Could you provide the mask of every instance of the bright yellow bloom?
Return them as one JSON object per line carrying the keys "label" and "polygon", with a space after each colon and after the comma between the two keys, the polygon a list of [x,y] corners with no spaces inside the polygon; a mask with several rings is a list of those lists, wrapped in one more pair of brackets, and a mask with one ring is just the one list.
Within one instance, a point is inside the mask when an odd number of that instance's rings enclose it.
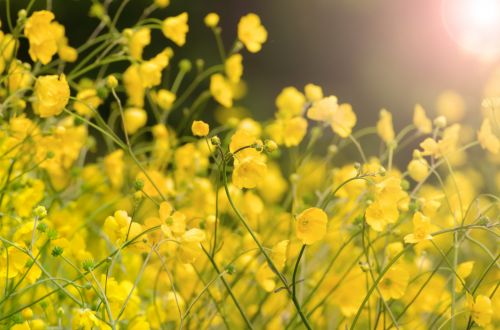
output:
{"label": "bright yellow bloom", "polygon": [[451,154],[456,150],[460,135],[460,125],[454,124],[443,131],[442,138],[438,141],[431,138],[427,138],[419,144],[422,149],[422,155],[425,156],[429,155],[438,158],[442,157],[444,155]]}
{"label": "bright yellow bloom", "polygon": [[16,91],[30,87],[33,81],[31,73],[28,66],[17,60],[11,62],[8,72],[8,83],[9,91],[12,93],[16,92]]}
{"label": "bright yellow bloom", "polygon": [[215,74],[211,76],[210,85],[210,91],[215,100],[224,107],[228,108],[232,107],[233,103],[233,93],[229,82],[225,79],[223,75],[219,74]]}
{"label": "bright yellow bloom", "polygon": [[191,128],[193,135],[201,137],[207,136],[209,132],[209,125],[206,123],[202,121],[193,121]]}
{"label": "bright yellow bloom", "polygon": [[142,27],[135,31],[130,31],[132,30],[128,29],[123,33],[128,37],[128,46],[130,54],[134,59],[139,61],[142,60],[142,56],[143,50],[146,46],[150,44],[151,40],[151,32],[149,28]]}
{"label": "bright yellow bloom", "polygon": [[256,53],[261,50],[262,44],[266,42],[267,38],[267,31],[264,26],[262,26],[259,16],[253,13],[251,13],[241,18],[238,24],[238,39],[244,44],[248,51],[252,53]]}
{"label": "bright yellow bloom", "polygon": [[500,139],[493,133],[490,121],[489,119],[484,119],[480,129],[477,134],[477,138],[482,148],[487,150],[493,154],[498,154],[500,150]]}
{"label": "bright yellow bloom", "polygon": [[401,298],[405,294],[409,279],[409,272],[402,266],[398,265],[394,265],[388,269],[379,283],[378,287],[382,295],[384,300],[393,299],[397,299]]}
{"label": "bright yellow bloom", "polygon": [[202,242],[206,240],[206,235],[204,231],[198,228],[194,228],[185,232],[182,237],[179,249],[179,257],[183,263],[192,263],[202,254],[202,250],[200,244]]}
{"label": "bright yellow bloom", "polygon": [[267,128],[268,133],[275,142],[279,144],[283,144],[288,147],[296,146],[300,144],[306,134],[308,125],[307,120],[299,116],[291,118],[279,119],[274,122],[270,125]]}
{"label": "bright yellow bloom", "polygon": [[169,110],[172,106],[176,99],[176,95],[170,91],[164,89],[160,89],[156,94],[156,101],[158,105],[161,109],[165,111]]}
{"label": "bright yellow bloom", "polygon": [[413,179],[418,182],[420,182],[426,179],[429,173],[429,165],[427,161],[423,158],[418,158],[420,159],[414,159],[410,161],[407,167],[408,173],[412,179]]}
{"label": "bright yellow bloom", "polygon": [[289,118],[297,116],[302,114],[306,100],[304,95],[294,87],[285,87],[280,93],[277,97],[275,102],[278,109],[278,116],[284,118]]}
{"label": "bright yellow bloom", "polygon": [[413,123],[415,126],[421,133],[428,134],[432,132],[432,121],[427,117],[424,109],[420,104],[416,104],[414,110],[413,119]]}
{"label": "bright yellow bloom", "polygon": [[104,232],[107,234],[111,242],[119,245],[124,242],[128,238],[132,238],[140,234],[142,230],[142,226],[138,223],[132,221],[131,217],[128,216],[127,212],[122,210],[117,210],[113,216],[108,216],[105,220],[103,227]]}
{"label": "bright yellow bloom", "polygon": [[212,13],[207,14],[204,19],[204,22],[206,26],[212,28],[217,27],[217,26],[219,22],[219,15],[216,13],[212,12]]}
{"label": "bright yellow bloom", "polygon": [[87,88],[78,92],[76,96],[77,101],[74,102],[73,106],[76,112],[81,115],[90,117],[94,115],[98,108],[102,103],[101,97],[100,99],[95,88]]}
{"label": "bright yellow bloom", "polygon": [[331,125],[332,130],[336,133],[343,138],[347,138],[351,133],[352,129],[355,125],[357,121],[357,118],[355,114],[352,110],[351,104],[343,103],[337,109],[334,113],[332,118]]}
{"label": "bright yellow bloom", "polygon": [[235,163],[232,177],[232,181],[235,186],[241,189],[244,188],[255,188],[265,175],[267,168],[266,164],[262,161],[255,157],[247,157],[240,161],[235,159]]}
{"label": "bright yellow bloom", "polygon": [[310,245],[314,243],[323,239],[326,234],[328,217],[326,213],[320,208],[313,207],[305,210],[297,216],[296,221],[296,235],[298,239],[302,241],[303,244]]}
{"label": "bright yellow bloom", "polygon": [[73,311],[72,326],[75,329],[91,330],[97,327],[101,326],[101,321],[97,317],[94,312],[89,309],[77,309]]}
{"label": "bright yellow bloom", "polygon": [[43,76],[38,78],[35,84],[35,88],[34,92],[35,96],[35,100],[33,104],[34,110],[36,114],[43,118],[54,116],[59,114],[63,111],[69,100],[70,92],[69,86],[64,75],[59,76],[55,75],[49,75],[47,76]]}
{"label": "bright yellow bloom", "polygon": [[162,31],[166,38],[170,39],[179,46],[183,46],[186,41],[186,35],[189,31],[188,20],[188,12],[184,12],[179,15],[174,17],[169,17],[164,20],[162,26]]}
{"label": "bright yellow bloom", "polygon": [[339,107],[337,97],[333,96],[328,96],[328,97],[321,99],[316,102],[308,109],[307,113],[307,117],[312,120],[318,121],[331,122],[333,119],[333,117]]}
{"label": "bright yellow bloom", "polygon": [[393,141],[395,137],[395,136],[392,119],[392,114],[385,109],[380,110],[380,117],[378,122],[377,123],[377,130],[378,134],[384,142],[389,143]]}
{"label": "bright yellow bloom", "polygon": [[399,212],[397,208],[397,204],[384,201],[385,200],[377,200],[370,204],[366,210],[365,215],[366,221],[369,226],[374,230],[380,232],[384,230],[387,224],[391,224],[396,222],[399,216]]}
{"label": "bright yellow bloom", "polygon": [[413,217],[413,228],[414,232],[405,236],[404,239],[405,243],[415,244],[423,241],[432,239],[431,232],[431,227],[430,218],[427,217],[420,212],[416,211]]}
{"label": "bright yellow bloom", "polygon": [[226,59],[225,64],[225,72],[227,76],[232,83],[238,83],[240,80],[243,73],[243,67],[242,62],[243,58],[241,54],[234,54],[232,55]]}
{"label": "bright yellow bloom", "polygon": [[52,21],[55,17],[51,11],[41,10],[33,13],[26,22],[24,32],[29,41],[30,46],[29,51],[30,56],[33,61],[39,61],[43,64],[47,64],[51,61],[52,57],[57,51],[57,44],[56,35],[57,37],[56,25]]}
{"label": "bright yellow bloom", "polygon": [[125,110],[123,116],[124,114],[124,120],[126,132],[130,135],[136,133],[140,128],[144,127],[147,121],[147,114],[145,110],[140,108],[133,107]]}
{"label": "bright yellow bloom", "polygon": [[469,294],[467,294],[467,302],[470,312],[472,320],[480,326],[484,327],[490,324],[493,313],[492,303],[489,297],[482,295],[478,295],[474,301],[473,297]]}
{"label": "bright yellow bloom", "polygon": [[311,102],[315,102],[321,100],[323,97],[323,91],[321,87],[317,85],[310,83],[304,87],[304,90],[307,100]]}

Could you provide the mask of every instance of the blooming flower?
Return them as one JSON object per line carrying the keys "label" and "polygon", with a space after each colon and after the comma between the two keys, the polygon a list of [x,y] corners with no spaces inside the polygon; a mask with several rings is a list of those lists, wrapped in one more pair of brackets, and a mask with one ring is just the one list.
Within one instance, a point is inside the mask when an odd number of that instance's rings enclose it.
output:
{"label": "blooming flower", "polygon": [[223,106],[227,108],[232,107],[233,101],[233,93],[230,85],[223,75],[219,74],[215,74],[211,76],[210,83],[210,91],[215,100]]}
{"label": "blooming flower", "polygon": [[301,240],[303,244],[309,245],[313,244],[322,239],[326,235],[327,223],[328,218],[326,213],[320,208],[313,207],[305,210],[297,216],[296,221],[296,235],[299,240]]}
{"label": "blooming flower", "polygon": [[381,109],[379,116],[380,114],[379,120],[377,123],[377,130],[378,134],[383,141],[387,143],[389,143],[393,141],[395,137],[395,135],[392,120],[392,114],[388,111],[385,109]]}
{"label": "blooming flower", "polygon": [[405,294],[409,279],[409,274],[407,270],[402,266],[398,265],[393,265],[384,275],[378,285],[380,291],[384,299],[397,299],[401,298]]}
{"label": "blooming flower", "polygon": [[24,33],[28,39],[30,45],[29,52],[30,56],[33,61],[39,61],[43,64],[48,64],[51,60],[53,55],[57,53],[56,27],[52,21],[55,17],[53,13],[49,11],[43,10],[34,12],[28,19],[25,24]]}
{"label": "blooming flower", "polygon": [[209,131],[209,125],[206,123],[202,121],[193,121],[191,129],[193,134],[193,135],[203,137],[208,135]]}
{"label": "blooming flower", "polygon": [[130,135],[135,133],[146,124],[147,120],[147,112],[140,108],[132,107],[125,110],[123,116],[124,114],[124,120],[126,132]]}
{"label": "blooming flower", "polygon": [[188,21],[188,13],[184,12],[180,14],[181,15],[166,18],[163,22],[162,27],[162,31],[166,38],[170,39],[179,46],[183,46],[186,41],[186,35],[189,31],[189,27],[187,23]]}
{"label": "blooming flower", "polygon": [[232,83],[238,83],[243,73],[243,67],[242,62],[243,58],[241,54],[234,54],[232,55],[226,59],[225,64],[225,72],[227,76]]}
{"label": "blooming flower", "polygon": [[431,229],[430,219],[424,215],[420,212],[415,212],[413,219],[413,226],[414,232],[405,236],[404,238],[404,242],[413,244],[432,239],[432,236],[430,235]]}
{"label": "blooming flower", "polygon": [[472,320],[482,327],[486,326],[490,324],[493,313],[492,303],[489,297],[482,295],[477,295],[474,301],[473,297],[469,294],[467,294],[467,302],[470,312]]}
{"label": "blooming flower", "polygon": [[414,110],[413,119],[413,123],[421,133],[427,134],[432,132],[432,122],[426,115],[424,108],[419,104],[416,104]]}
{"label": "blooming flower", "polygon": [[262,44],[266,42],[267,38],[267,31],[261,23],[259,16],[253,13],[251,13],[241,18],[238,24],[238,39],[244,44],[248,51],[252,53],[256,53],[261,50]]}
{"label": "blooming flower", "polygon": [[69,100],[70,92],[69,86],[64,75],[59,76],[55,75],[49,75],[47,76],[43,76],[38,78],[35,84],[35,88],[34,92],[35,96],[35,100],[33,104],[34,110],[36,114],[43,118],[54,116],[59,114],[63,111]]}

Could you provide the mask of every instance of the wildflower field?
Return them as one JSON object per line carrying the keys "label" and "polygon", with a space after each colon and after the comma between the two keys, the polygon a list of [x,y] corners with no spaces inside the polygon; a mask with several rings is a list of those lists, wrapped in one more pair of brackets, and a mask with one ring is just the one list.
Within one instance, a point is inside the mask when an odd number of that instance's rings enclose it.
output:
{"label": "wildflower field", "polygon": [[[65,33],[74,27],[59,24],[57,6],[44,8],[46,2],[32,0],[19,13],[11,8],[13,0],[5,0],[1,9],[5,14],[0,34],[0,329],[458,329],[500,329],[499,271],[500,177],[500,98],[486,98],[477,109],[478,125],[456,121],[460,105],[457,94],[443,95],[442,113],[435,116],[418,104],[405,128],[396,130],[390,110],[382,108],[374,125],[359,128],[357,111],[340,96],[315,84],[284,88],[268,106],[276,110],[263,121],[252,120],[252,111],[237,107],[247,88],[244,71],[244,60],[258,55],[272,33],[257,13],[247,13],[230,32],[219,26],[224,17],[212,11],[193,29],[189,11],[172,10],[168,0],[144,1],[144,11],[136,13],[135,23],[124,29],[117,27],[129,0],[110,7],[111,1],[91,1],[90,12],[81,13],[78,24],[96,27],[85,43],[75,45]],[[200,54],[177,56],[189,43],[190,34],[210,38],[219,59],[214,62]],[[163,50],[152,55],[147,51],[153,44]],[[237,37],[229,45],[223,37],[226,33]]]}

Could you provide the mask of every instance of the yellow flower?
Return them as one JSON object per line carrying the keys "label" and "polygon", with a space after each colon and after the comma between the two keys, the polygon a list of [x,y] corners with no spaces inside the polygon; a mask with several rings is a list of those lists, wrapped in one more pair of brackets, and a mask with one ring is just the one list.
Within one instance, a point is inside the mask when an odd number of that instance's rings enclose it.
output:
{"label": "yellow flower", "polygon": [[218,14],[213,12],[212,12],[208,14],[207,14],[204,19],[204,22],[206,26],[212,28],[217,27],[219,20],[220,19]]}
{"label": "yellow flower", "polygon": [[233,103],[233,93],[229,82],[225,79],[223,75],[219,74],[215,74],[211,76],[210,85],[210,91],[215,100],[224,107],[228,108],[232,107]]}
{"label": "yellow flower", "polygon": [[352,110],[352,106],[346,103],[342,103],[337,109],[334,113],[332,118],[331,125],[332,130],[340,136],[340,137],[344,138],[348,137],[351,133],[352,129],[355,125],[357,120],[355,113]]}
{"label": "yellow flower", "polygon": [[323,97],[323,91],[321,87],[311,83],[310,83],[305,86],[304,90],[307,100],[311,102],[315,102],[321,100]]}
{"label": "yellow flower", "polygon": [[126,132],[130,135],[134,133],[145,125],[147,121],[147,115],[146,111],[140,108],[133,107],[125,110],[123,116],[124,114],[124,119]]}
{"label": "yellow flower", "polygon": [[174,17],[169,17],[164,20],[162,26],[162,31],[166,38],[170,39],[179,46],[183,46],[186,41],[186,35],[189,30],[188,21],[188,12],[184,12],[179,15]]}
{"label": "yellow flower", "polygon": [[299,116],[292,118],[279,119],[277,120],[267,127],[267,132],[275,142],[279,144],[283,144],[288,147],[296,146],[300,144],[306,134],[308,125],[307,120]]}
{"label": "yellow flower", "polygon": [[128,238],[132,238],[138,235],[142,232],[142,227],[139,223],[135,222],[128,216],[127,212],[122,210],[118,210],[112,216],[108,216],[105,220],[103,227],[104,231],[109,238],[112,243],[119,245],[124,242]]}
{"label": "yellow flower", "polygon": [[73,107],[77,113],[83,116],[93,116],[98,107],[102,104],[102,101],[98,95],[96,88],[87,88],[78,92],[76,96],[77,101],[74,102]]}
{"label": "yellow flower", "polygon": [[470,311],[472,320],[480,326],[484,327],[490,324],[493,313],[492,303],[489,297],[482,295],[478,295],[474,301],[473,297],[469,294],[467,294],[467,301],[468,307]]}
{"label": "yellow flower", "polygon": [[377,200],[369,205],[365,212],[365,216],[367,224],[374,230],[378,232],[383,231],[388,224],[395,223],[399,217],[399,213],[396,203],[390,203],[383,200]]}
{"label": "yellow flower", "polygon": [[200,244],[202,242],[206,239],[206,235],[204,231],[198,228],[194,228],[185,232],[182,236],[179,249],[179,257],[183,263],[192,263],[202,254],[202,250]]}
{"label": "yellow flower", "polygon": [[334,114],[338,108],[338,104],[337,97],[333,96],[329,96],[316,102],[308,109],[307,116],[311,120],[328,122],[332,121]]}
{"label": "yellow flower", "polygon": [[432,239],[432,236],[430,234],[431,230],[431,226],[430,219],[421,213],[421,212],[416,211],[413,217],[413,228],[414,232],[405,236],[404,239],[405,243],[415,244],[423,241]]}
{"label": "yellow flower", "polygon": [[278,113],[279,117],[286,118],[290,118],[296,116],[301,115],[304,109],[305,102],[306,100],[304,95],[294,87],[285,87],[281,92],[276,99],[276,105],[278,109]]}
{"label": "yellow flower", "polygon": [[238,39],[242,42],[249,52],[254,53],[261,51],[262,44],[266,42],[267,38],[267,30],[261,25],[261,21],[258,15],[251,13],[241,18],[238,24]]}
{"label": "yellow flower", "polygon": [[227,58],[225,62],[225,72],[227,76],[232,83],[238,83],[243,73],[243,67],[242,62],[243,58],[241,54],[234,54]]}
{"label": "yellow flower", "polygon": [[262,180],[266,173],[267,167],[265,163],[256,157],[248,157],[241,160],[235,159],[235,163],[232,177],[232,181],[235,186],[241,189],[244,188],[255,188],[260,181]]}
{"label": "yellow flower", "polygon": [[297,216],[296,221],[296,235],[298,239],[302,241],[303,244],[310,245],[322,239],[326,234],[327,226],[327,222],[328,218],[326,213],[320,208],[313,207],[305,210]]}
{"label": "yellow flower", "polygon": [[413,123],[416,127],[421,133],[427,134],[432,132],[432,121],[427,117],[424,109],[420,104],[416,104],[414,110],[413,119]]}
{"label": "yellow flower", "polygon": [[387,109],[382,109],[380,112],[380,117],[378,122],[377,123],[377,130],[378,134],[384,142],[389,143],[393,141],[395,137],[391,113],[386,110]]}
{"label": "yellow flower", "polygon": [[384,275],[378,285],[380,291],[382,295],[384,300],[393,299],[398,299],[402,297],[406,291],[408,285],[409,277],[409,272],[403,267],[399,265],[392,265]]}
{"label": "yellow flower", "polygon": [[70,92],[69,86],[63,73],[61,76],[53,75],[43,76],[38,78],[35,84],[35,88],[34,92],[35,98],[33,105],[35,113],[44,118],[60,114],[63,111],[69,100]]}
{"label": "yellow flower", "polygon": [[477,138],[482,148],[487,150],[493,154],[498,154],[500,150],[500,139],[494,135],[489,119],[484,119],[484,120],[478,133],[477,134]]}
{"label": "yellow flower", "polygon": [[57,51],[57,42],[56,38],[57,34],[56,27],[52,21],[55,17],[51,11],[41,10],[33,13],[26,22],[24,30],[24,34],[28,38],[30,46],[29,51],[30,56],[33,61],[39,61],[43,64],[47,64],[51,61],[52,57]]}
{"label": "yellow flower", "polygon": [[410,161],[407,167],[408,173],[412,179],[413,179],[418,182],[420,182],[426,179],[429,173],[429,165],[427,161],[423,158],[418,158],[420,159],[414,159]]}
{"label": "yellow flower", "polygon": [[464,262],[459,264],[457,267],[457,273],[459,278],[456,279],[455,291],[457,292],[461,292],[463,288],[462,280],[463,281],[465,282],[465,280],[471,273],[473,269],[475,261],[467,261],[469,262]]}
{"label": "yellow flower", "polygon": [[72,324],[72,328],[77,329],[91,330],[97,327],[100,327],[102,322],[98,319],[94,312],[89,309],[77,309],[73,311]]}
{"label": "yellow flower", "polygon": [[176,99],[176,95],[170,91],[164,89],[160,89],[156,94],[156,101],[158,105],[161,109],[165,111],[169,110],[172,106]]}
{"label": "yellow flower", "polygon": [[193,134],[193,135],[201,137],[207,136],[209,132],[209,125],[206,123],[202,121],[193,121],[191,129]]}
{"label": "yellow flower", "polygon": [[149,28],[142,27],[135,31],[131,31],[128,28],[124,34],[128,37],[128,46],[130,54],[134,59],[139,61],[142,60],[142,56],[143,50],[146,46],[150,44],[151,40],[151,32]]}
{"label": "yellow flower", "polygon": [[13,93],[19,90],[27,88],[32,84],[32,78],[31,73],[26,64],[24,64],[17,60],[11,62],[8,72],[8,82],[9,92]]}

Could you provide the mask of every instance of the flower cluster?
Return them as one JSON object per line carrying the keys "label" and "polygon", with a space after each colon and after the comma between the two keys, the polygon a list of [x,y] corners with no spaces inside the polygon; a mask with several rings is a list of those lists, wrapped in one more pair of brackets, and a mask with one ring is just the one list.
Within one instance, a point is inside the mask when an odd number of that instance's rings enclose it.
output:
{"label": "flower cluster", "polygon": [[[440,116],[432,120],[421,105],[415,106],[412,124],[395,128],[391,112],[383,108],[374,127],[356,128],[358,118],[352,106],[314,84],[284,88],[275,99],[276,113],[264,123],[254,120],[238,101],[245,96],[243,59],[261,51],[269,35],[257,13],[243,15],[233,33],[237,38],[229,49],[223,41],[219,14],[207,13],[202,31],[190,29],[190,12],[171,9],[169,0],[153,0],[136,24],[118,31],[117,23],[128,2],[115,11],[108,1],[92,1],[90,16],[100,21],[88,41],[73,49],[54,11],[23,9],[0,30],[0,327],[14,329],[137,329],[349,328],[353,329],[428,328],[493,329],[499,327],[499,274],[498,247],[500,204],[500,132],[498,99],[484,100],[484,119],[475,128],[458,122],[453,109],[460,112],[460,96],[450,93],[440,96]],[[214,63],[178,57],[180,47],[188,47],[191,33],[214,35],[221,61]],[[29,41],[23,55],[22,39]]]}

